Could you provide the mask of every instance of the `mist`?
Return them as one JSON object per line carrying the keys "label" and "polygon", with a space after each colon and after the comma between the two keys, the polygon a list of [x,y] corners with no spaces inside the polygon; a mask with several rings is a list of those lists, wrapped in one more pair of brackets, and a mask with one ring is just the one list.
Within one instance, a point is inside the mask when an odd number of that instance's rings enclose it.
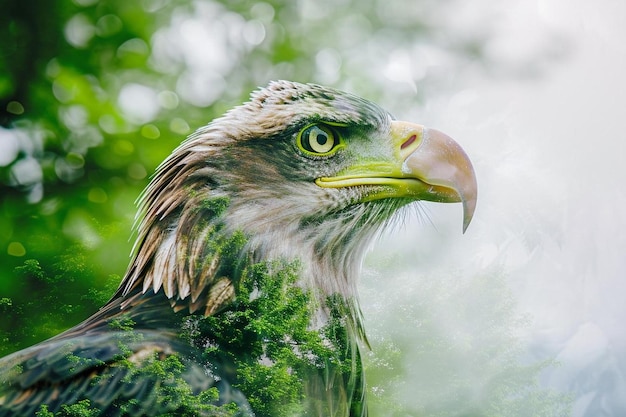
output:
{"label": "mist", "polygon": [[626,167],[626,84],[623,79],[626,72],[626,3],[610,1],[590,2],[549,1],[506,1],[493,8],[486,1],[480,5],[498,22],[487,48],[493,58],[519,69],[514,76],[471,67],[452,78],[451,89],[428,100],[419,114],[401,114],[445,131],[463,145],[476,167],[480,195],[475,216],[465,236],[461,234],[461,207],[422,204],[422,208],[408,212],[393,232],[386,234],[369,255],[362,285],[362,304],[374,350],[368,357],[373,376],[368,380],[378,391],[394,395],[399,415],[563,415],[596,417],[626,415],[626,302],[626,218],[624,214]]}

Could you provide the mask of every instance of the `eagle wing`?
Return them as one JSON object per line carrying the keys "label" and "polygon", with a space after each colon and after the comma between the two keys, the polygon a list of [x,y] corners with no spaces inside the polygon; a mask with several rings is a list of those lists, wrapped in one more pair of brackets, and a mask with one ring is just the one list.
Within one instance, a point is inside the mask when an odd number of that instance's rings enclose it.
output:
{"label": "eagle wing", "polygon": [[[46,404],[47,410],[55,412],[68,405],[98,409],[100,415],[114,416],[123,415],[160,415],[166,413],[179,413],[192,411],[197,415],[214,415],[222,404],[236,403],[244,416],[249,407],[245,396],[196,362],[190,347],[161,332],[128,330],[124,331],[94,333],[77,337],[58,337],[7,357],[2,362],[0,372],[0,416],[33,415],[42,409],[41,405]],[[193,393],[199,401],[195,404],[188,404],[189,397],[179,393]]]}

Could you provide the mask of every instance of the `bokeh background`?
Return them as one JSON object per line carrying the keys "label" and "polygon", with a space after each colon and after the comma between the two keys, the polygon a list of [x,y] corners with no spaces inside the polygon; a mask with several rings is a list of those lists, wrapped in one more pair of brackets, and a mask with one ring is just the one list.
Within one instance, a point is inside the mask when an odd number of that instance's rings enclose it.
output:
{"label": "bokeh background", "polygon": [[373,416],[626,416],[626,189],[626,45],[626,3],[618,0],[507,0],[496,2],[485,0],[305,0],[268,2],[193,0],[1,0],[0,12],[0,354],[7,354],[60,332],[87,317],[113,293],[127,265],[136,200],[155,168],[185,136],[245,99],[250,91],[274,78],[319,83],[347,90],[380,103],[398,117],[439,128],[459,141],[475,163],[479,184],[479,205],[467,234],[461,235],[461,208],[457,205],[422,204],[405,211],[369,253],[360,285],[362,306],[373,351],[365,355]]}

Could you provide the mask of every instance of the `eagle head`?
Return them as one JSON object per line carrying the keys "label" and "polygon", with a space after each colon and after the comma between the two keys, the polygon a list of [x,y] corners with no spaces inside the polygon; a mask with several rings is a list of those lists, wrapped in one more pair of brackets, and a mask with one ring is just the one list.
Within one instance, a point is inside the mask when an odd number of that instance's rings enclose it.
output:
{"label": "eagle head", "polygon": [[[477,193],[476,178],[468,157],[458,144],[445,134],[418,124],[400,121],[374,103],[351,94],[318,85],[276,81],[252,93],[250,100],[200,129],[179,146],[161,165],[141,200],[143,219],[139,222],[137,248],[123,287],[126,294],[141,283],[142,291],[163,289],[168,297],[179,303],[188,299],[195,307],[208,302],[201,295],[208,285],[206,276],[214,273],[202,258],[206,255],[205,238],[218,222],[227,233],[241,232],[246,236],[247,244],[242,254],[256,260],[273,259],[300,260],[303,270],[301,284],[319,291],[322,295],[339,294],[348,299],[356,297],[355,282],[366,247],[378,230],[389,221],[399,208],[416,201],[461,202],[464,210],[463,231],[467,228],[475,209]],[[225,200],[223,211],[218,216],[207,201]]]}

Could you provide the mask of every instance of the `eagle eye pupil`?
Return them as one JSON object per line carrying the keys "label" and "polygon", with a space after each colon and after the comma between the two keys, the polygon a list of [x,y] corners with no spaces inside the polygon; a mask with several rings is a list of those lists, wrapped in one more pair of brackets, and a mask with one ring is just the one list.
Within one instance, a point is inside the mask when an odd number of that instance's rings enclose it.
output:
{"label": "eagle eye pupil", "polygon": [[328,127],[324,125],[313,125],[304,129],[301,133],[299,139],[300,148],[309,153],[320,155],[326,155],[335,149],[338,144],[338,141],[333,131]]}

